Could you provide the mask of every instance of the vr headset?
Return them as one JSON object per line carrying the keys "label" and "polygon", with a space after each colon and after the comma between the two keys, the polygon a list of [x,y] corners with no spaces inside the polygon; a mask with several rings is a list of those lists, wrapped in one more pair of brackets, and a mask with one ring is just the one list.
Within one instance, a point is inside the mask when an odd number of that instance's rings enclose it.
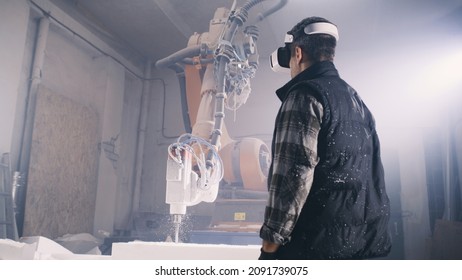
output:
{"label": "vr headset", "polygon": [[[293,43],[294,37],[290,34],[286,34],[284,42],[286,46],[281,47],[274,51],[270,57],[270,65],[272,70],[276,72],[289,72],[289,65],[291,55],[290,50],[290,44]],[[304,33],[307,35],[318,34],[326,34],[332,36],[338,41],[339,37],[337,28],[334,24],[326,22],[316,22],[306,26],[304,29]]]}

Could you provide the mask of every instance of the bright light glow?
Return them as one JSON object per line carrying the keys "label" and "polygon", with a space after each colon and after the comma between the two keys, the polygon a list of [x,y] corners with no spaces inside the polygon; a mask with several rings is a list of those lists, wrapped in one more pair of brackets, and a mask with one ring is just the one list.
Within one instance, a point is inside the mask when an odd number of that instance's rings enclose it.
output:
{"label": "bright light glow", "polygon": [[460,51],[453,53],[440,53],[442,58],[434,62],[424,69],[422,74],[417,76],[417,80],[414,85],[416,87],[411,89],[411,93],[414,97],[433,98],[441,97],[442,95],[447,96],[454,93],[455,90],[462,90],[462,73],[461,69],[462,63],[462,51]]}

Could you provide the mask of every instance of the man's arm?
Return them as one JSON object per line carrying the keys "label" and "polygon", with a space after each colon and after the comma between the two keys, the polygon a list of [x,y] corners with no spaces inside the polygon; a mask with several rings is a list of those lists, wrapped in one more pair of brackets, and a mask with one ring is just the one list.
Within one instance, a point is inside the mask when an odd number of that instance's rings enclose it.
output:
{"label": "man's arm", "polygon": [[264,223],[260,232],[260,236],[263,240],[262,251],[267,252],[276,252],[279,246],[287,242],[308,196],[313,180],[314,168],[318,162],[317,151],[317,142],[323,111],[322,105],[313,97],[304,92],[290,94],[282,106],[280,114],[275,130],[274,153],[272,173],[269,177],[269,200],[265,212]]}

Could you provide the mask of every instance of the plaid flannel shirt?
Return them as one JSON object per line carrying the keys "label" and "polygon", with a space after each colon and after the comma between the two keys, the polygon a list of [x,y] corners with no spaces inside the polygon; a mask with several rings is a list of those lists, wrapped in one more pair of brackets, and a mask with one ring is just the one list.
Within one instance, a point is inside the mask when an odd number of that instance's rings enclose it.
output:
{"label": "plaid flannel shirt", "polygon": [[290,239],[290,235],[295,225],[307,198],[313,181],[314,169],[319,160],[317,156],[317,141],[323,113],[323,107],[310,93],[299,89],[287,93],[276,118],[272,147],[272,161],[268,178],[269,199],[265,211],[264,223],[260,231],[260,238],[278,244],[286,244]]}

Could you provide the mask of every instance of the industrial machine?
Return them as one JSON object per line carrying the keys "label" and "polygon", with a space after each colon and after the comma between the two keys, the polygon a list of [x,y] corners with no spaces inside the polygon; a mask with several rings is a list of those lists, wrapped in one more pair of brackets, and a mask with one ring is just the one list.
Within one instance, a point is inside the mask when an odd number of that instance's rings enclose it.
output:
{"label": "industrial machine", "polygon": [[[265,0],[249,0],[241,7],[237,7],[236,0],[231,8],[219,8],[210,22],[209,31],[201,34],[195,33],[190,37],[187,47],[171,55],[156,62],[156,68],[169,68],[175,71],[179,79],[182,98],[183,117],[186,133],[168,148],[166,183],[166,201],[169,205],[175,228],[175,242],[179,240],[178,236],[183,217],[186,213],[186,208],[203,202],[215,202],[212,220],[214,229],[220,229],[230,231],[242,231],[242,227],[254,223],[258,228],[264,215],[248,220],[246,215],[250,206],[255,207],[259,202],[263,212],[266,199],[266,178],[269,166],[269,149],[262,140],[254,138],[232,139],[228,133],[224,121],[225,109],[235,111],[246,102],[251,90],[250,81],[254,76],[258,66],[258,58],[257,43],[259,32],[257,27],[253,25],[245,26],[250,9]],[[283,7],[288,0],[281,0],[275,6],[258,16],[260,21]],[[230,220],[224,217],[231,215]]]}

